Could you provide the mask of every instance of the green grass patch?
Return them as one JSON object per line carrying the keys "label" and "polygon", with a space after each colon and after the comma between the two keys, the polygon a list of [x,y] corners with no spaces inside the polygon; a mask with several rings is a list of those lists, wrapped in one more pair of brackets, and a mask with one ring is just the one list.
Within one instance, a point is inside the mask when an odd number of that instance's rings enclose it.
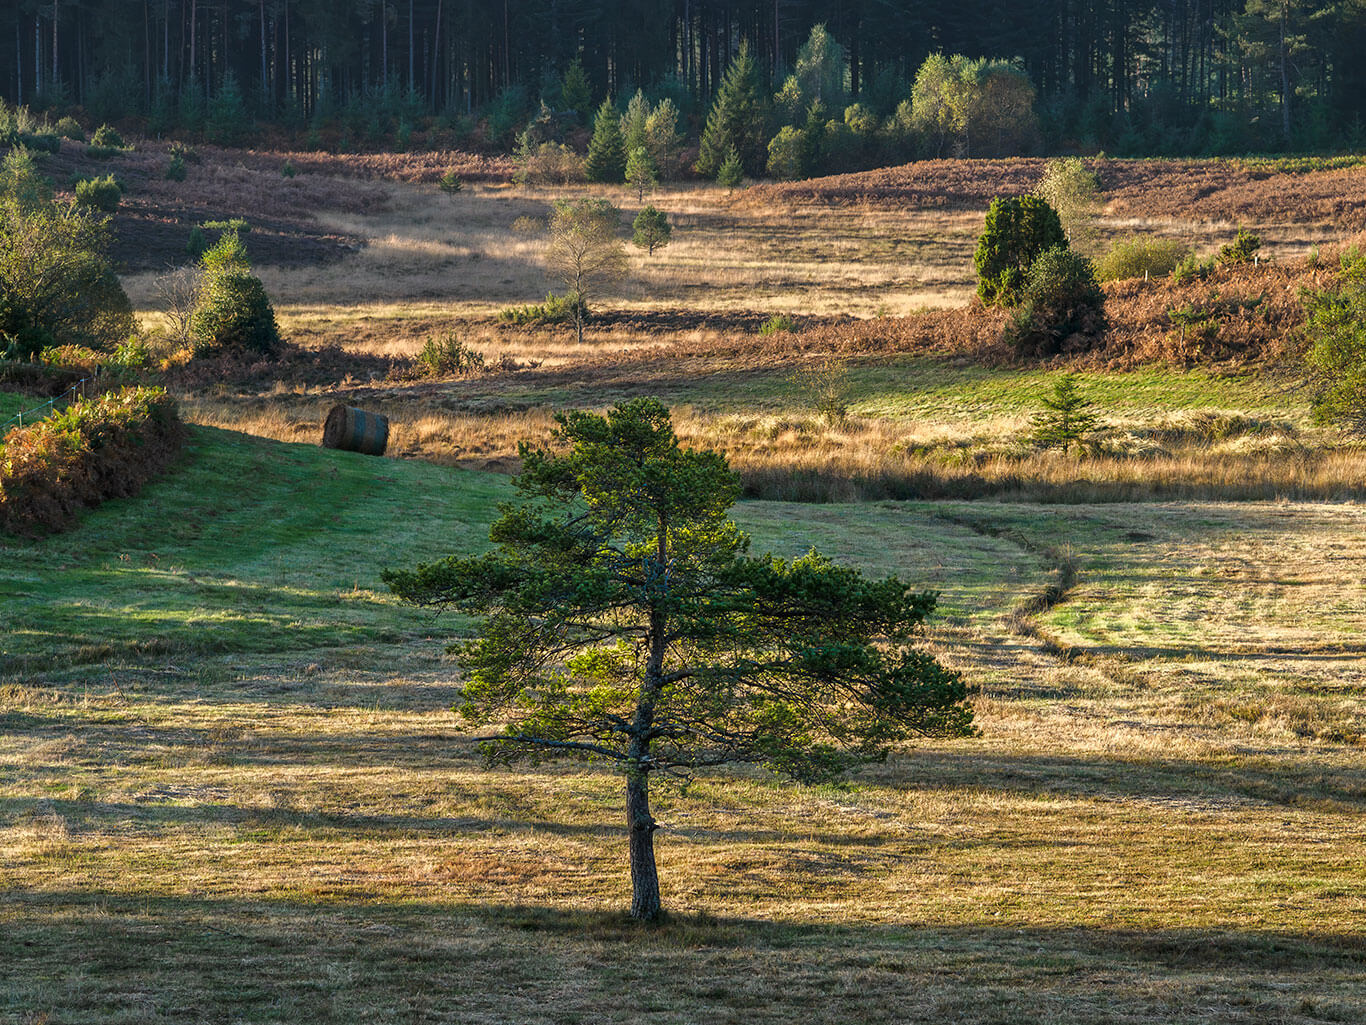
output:
{"label": "green grass patch", "polygon": [[223,652],[275,652],[398,641],[412,629],[411,615],[401,610],[378,581],[381,568],[483,546],[496,503],[508,493],[506,478],[264,441],[213,429],[196,428],[180,467],[133,499],[112,501],[86,516],[77,531],[40,542],[0,539],[0,595],[5,601],[8,628],[0,646],[3,662],[29,669],[147,655]]}
{"label": "green grass patch", "polygon": [[[856,414],[873,417],[970,421],[1034,412],[1041,408],[1040,397],[1050,392],[1063,370],[991,368],[912,356],[888,365],[853,368],[850,373],[851,407]],[[1200,369],[1182,371],[1156,366],[1125,372],[1090,372],[1077,374],[1078,387],[1100,413],[1129,416],[1150,412],[1171,412],[1205,407],[1267,412],[1307,419],[1307,405],[1287,395],[1285,389],[1254,375],[1223,375]]]}

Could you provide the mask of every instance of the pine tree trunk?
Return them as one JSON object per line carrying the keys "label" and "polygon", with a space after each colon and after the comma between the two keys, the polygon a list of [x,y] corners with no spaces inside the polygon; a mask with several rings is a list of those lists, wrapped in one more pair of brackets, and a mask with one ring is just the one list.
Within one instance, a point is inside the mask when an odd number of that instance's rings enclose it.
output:
{"label": "pine tree trunk", "polygon": [[642,921],[654,921],[661,915],[661,902],[653,842],[653,838],[657,825],[649,810],[648,777],[643,773],[632,773],[627,780],[627,822],[629,833],[630,866],[633,891],[631,918]]}

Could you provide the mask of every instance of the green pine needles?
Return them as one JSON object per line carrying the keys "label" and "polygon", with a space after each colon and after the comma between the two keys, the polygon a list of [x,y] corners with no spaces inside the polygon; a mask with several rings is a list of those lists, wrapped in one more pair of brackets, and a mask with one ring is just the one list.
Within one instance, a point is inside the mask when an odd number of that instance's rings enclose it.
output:
{"label": "green pine needles", "polygon": [[1090,411],[1092,403],[1079,392],[1076,374],[1069,372],[1058,378],[1051,393],[1040,400],[1045,410],[1032,416],[1030,438],[1033,443],[1043,448],[1060,448],[1065,456],[1074,445],[1083,449],[1088,435],[1096,429],[1099,423],[1098,417]]}
{"label": "green pine needles", "polygon": [[621,131],[620,117],[610,98],[604,100],[597,113],[585,165],[585,169],[588,179],[594,182],[619,184],[625,180],[627,163],[624,138]]}

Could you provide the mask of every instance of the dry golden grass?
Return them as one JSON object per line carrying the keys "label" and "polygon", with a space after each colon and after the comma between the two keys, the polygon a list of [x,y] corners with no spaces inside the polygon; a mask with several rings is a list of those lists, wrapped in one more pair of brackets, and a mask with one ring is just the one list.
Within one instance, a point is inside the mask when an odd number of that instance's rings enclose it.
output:
{"label": "dry golden grass", "polygon": [[[983,215],[981,210],[916,206],[766,204],[708,185],[669,185],[645,199],[670,215],[675,227],[672,244],[650,257],[630,246],[632,271],[604,305],[625,314],[680,309],[693,315],[741,312],[839,316],[903,315],[919,309],[961,306],[976,288],[972,258]],[[545,276],[540,239],[512,229],[518,218],[544,219],[555,198],[605,194],[622,208],[624,228],[642,205],[625,186],[516,187],[503,184],[475,184],[451,198],[432,186],[393,182],[346,182],[346,189],[364,189],[364,198],[339,208],[320,203],[311,220],[318,231],[366,241],[362,250],[326,266],[257,268],[282,315],[308,315],[310,307],[403,316],[394,306],[439,306],[454,318],[486,320],[506,305],[536,301],[561,284]],[[1139,228],[1181,238],[1208,252],[1232,238],[1238,225],[1230,221],[1136,220],[1130,214],[1102,220],[1102,238],[1118,237]],[[1334,224],[1280,224],[1249,219],[1242,224],[1263,233],[1266,255],[1289,259],[1338,236]],[[153,302],[152,274],[138,274],[125,281],[136,306],[148,310]],[[238,177],[256,172],[242,168],[217,172],[228,188]],[[317,189],[312,177],[289,183],[291,189]]]}
{"label": "dry golden grass", "polygon": [[[481,772],[450,706],[459,692],[428,616],[408,643],[74,667],[6,684],[0,699],[0,881],[10,898],[0,912],[0,1011],[13,1021],[173,1020],[207,1007],[236,1021],[611,1022],[720,1022],[1217,1023],[1356,1021],[1366,1012],[1363,769],[1360,761],[1362,604],[1342,601],[1342,580],[1366,586],[1361,510],[1297,505],[1044,507],[976,504],[816,507],[746,502],[737,512],[760,546],[791,555],[811,545],[880,573],[893,570],[945,591],[933,647],[977,683],[978,740],[915,746],[842,787],[798,788],[743,771],[708,774],[688,789],[659,792],[660,869],[673,921],[643,932],[616,914],[627,890],[618,778],[579,768]],[[1073,648],[1061,659],[1011,611],[1042,589],[1063,541],[1079,576],[1036,629]]]}

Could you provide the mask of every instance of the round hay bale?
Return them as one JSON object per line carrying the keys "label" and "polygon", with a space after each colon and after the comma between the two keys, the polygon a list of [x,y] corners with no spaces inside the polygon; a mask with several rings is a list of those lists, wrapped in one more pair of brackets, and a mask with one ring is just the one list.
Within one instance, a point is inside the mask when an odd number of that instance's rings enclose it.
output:
{"label": "round hay bale", "polygon": [[325,448],[349,451],[378,456],[383,455],[387,447],[389,428],[388,418],[380,414],[342,405],[335,405],[329,411],[324,424],[322,444]]}

